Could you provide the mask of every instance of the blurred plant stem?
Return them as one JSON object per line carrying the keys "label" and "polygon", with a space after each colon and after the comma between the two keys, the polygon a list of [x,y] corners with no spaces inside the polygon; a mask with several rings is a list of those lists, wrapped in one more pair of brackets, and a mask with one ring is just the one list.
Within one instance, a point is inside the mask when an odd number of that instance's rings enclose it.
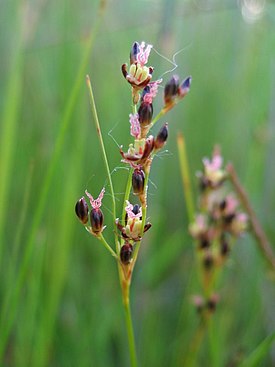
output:
{"label": "blurred plant stem", "polygon": [[234,167],[232,163],[227,165],[226,170],[229,176],[229,178],[239,198],[239,199],[243,206],[249,217],[251,222],[252,230],[257,241],[262,254],[265,259],[272,269],[275,270],[275,256],[270,243],[265,232],[262,227],[255,213],[249,200],[248,196],[240,182]]}
{"label": "blurred plant stem", "polygon": [[189,367],[193,367],[196,362],[196,358],[201,344],[205,334],[205,330],[206,326],[204,321],[200,320],[199,324],[192,338],[189,346],[189,350],[187,351],[186,356],[184,356],[180,355],[180,358],[178,363],[178,367],[188,366]]}
{"label": "blurred plant stem", "polygon": [[[196,359],[206,331],[209,335],[209,341],[212,347],[212,313],[209,309],[200,313],[200,322],[195,332],[188,348],[186,356],[179,355],[178,362],[179,360],[178,366],[192,366],[196,363]],[[186,204],[189,224],[193,223],[195,216],[195,210],[189,165],[184,136],[182,133],[178,133],[177,140],[180,168],[182,179],[183,188]],[[199,250],[195,248],[196,258],[197,275],[203,292],[203,296],[208,300],[212,295],[219,273],[218,269],[213,269],[210,271],[201,268],[201,255]],[[211,360],[213,364],[216,359],[213,348],[210,348]],[[210,331],[209,325],[211,325],[211,329]]]}
{"label": "blurred plant stem", "polygon": [[183,188],[185,197],[188,217],[189,223],[190,223],[194,220],[195,212],[194,205],[193,192],[190,177],[190,171],[189,167],[185,141],[184,137],[182,133],[179,133],[177,137],[178,152],[179,156],[180,168],[182,179]]}

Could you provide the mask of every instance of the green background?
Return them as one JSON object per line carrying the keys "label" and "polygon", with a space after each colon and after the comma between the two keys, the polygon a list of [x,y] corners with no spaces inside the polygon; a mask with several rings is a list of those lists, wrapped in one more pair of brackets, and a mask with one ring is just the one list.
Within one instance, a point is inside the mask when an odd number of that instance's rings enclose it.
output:
{"label": "green background", "polygon": [[[7,0],[1,2],[0,21],[0,106],[1,110],[0,165],[0,343],[1,365],[9,367],[42,366],[129,366],[128,346],[116,264],[99,242],[88,234],[75,217],[74,206],[86,188],[96,197],[107,180],[90,109],[85,75],[90,74],[111,169],[117,168],[112,174],[119,209],[123,204],[123,193],[128,173],[121,166],[118,144],[126,148],[130,141],[128,116],[131,111],[130,87],[121,74],[121,64],[128,61],[130,47],[134,41],[145,41],[154,45],[149,64],[155,66],[154,79],[163,76],[164,82],[170,78],[172,65],[165,58],[172,59],[177,51],[182,50],[175,58],[178,67],[174,72],[183,77],[192,74],[193,80],[190,94],[154,127],[155,134],[163,122],[169,121],[169,140],[166,146],[167,153],[162,153],[154,160],[149,188],[148,218],[153,225],[143,241],[132,284],[132,309],[140,366],[177,366],[176,362],[186,351],[199,321],[190,301],[190,296],[201,292],[195,276],[194,246],[188,232],[188,223],[177,154],[176,137],[179,131],[185,135],[194,188],[196,184],[195,172],[201,169],[201,158],[210,156],[214,144],[219,143],[226,161],[232,161],[270,240],[274,242],[275,178],[275,6],[273,1],[158,0],[107,0],[101,23],[95,34],[95,23],[99,20],[98,1]],[[214,318],[214,335],[210,345],[204,340],[198,356],[198,366],[234,366],[233,361],[250,353],[275,327],[275,296],[274,285],[257,244],[251,235],[247,234],[238,241],[225,268],[219,289],[220,303]],[[104,206],[107,239],[112,240],[112,229],[110,192],[107,185]],[[260,19],[248,18],[246,4],[266,5]],[[264,362],[263,367],[275,363],[273,350]],[[155,114],[162,107],[162,99],[160,94],[154,104]],[[89,49],[91,34],[93,38],[93,47]]]}

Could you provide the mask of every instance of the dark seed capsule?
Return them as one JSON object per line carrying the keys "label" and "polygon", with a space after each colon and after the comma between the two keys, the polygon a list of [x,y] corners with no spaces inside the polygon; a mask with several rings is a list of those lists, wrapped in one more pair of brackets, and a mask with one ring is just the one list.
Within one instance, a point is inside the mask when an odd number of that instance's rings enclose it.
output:
{"label": "dark seed capsule", "polygon": [[82,198],[78,200],[75,206],[75,212],[80,221],[85,225],[88,221],[88,206],[83,196]]}
{"label": "dark seed capsule", "polygon": [[191,76],[190,76],[183,80],[183,81],[178,89],[178,93],[180,97],[181,98],[182,98],[189,92],[191,84],[192,79]]}
{"label": "dark seed capsule", "polygon": [[104,216],[100,208],[96,208],[98,209],[92,209],[90,213],[90,221],[92,229],[92,230],[95,234],[99,234],[102,230],[104,218]]}
{"label": "dark seed capsule", "polygon": [[139,210],[140,210],[140,206],[137,204],[136,203],[133,207],[133,210],[132,211],[135,215],[138,214]]}
{"label": "dark seed capsule", "polygon": [[168,138],[168,125],[169,124],[165,123],[160,130],[155,140],[154,141],[154,148],[158,150],[159,149],[160,149],[165,145]]}
{"label": "dark seed capsule", "polygon": [[142,102],[138,110],[139,120],[139,122],[142,127],[148,126],[151,122],[153,114],[153,105],[149,103]]}
{"label": "dark seed capsule", "polygon": [[230,225],[234,219],[236,215],[235,213],[231,213],[233,214],[226,215],[224,218],[224,223],[228,225]]}
{"label": "dark seed capsule", "polygon": [[164,90],[164,99],[165,105],[167,105],[171,103],[177,95],[178,93],[179,83],[179,79],[177,75],[174,75],[166,84]]}
{"label": "dark seed capsule", "polygon": [[228,242],[225,240],[223,240],[220,244],[220,252],[222,256],[227,256],[230,251],[230,248]]}
{"label": "dark seed capsule", "polygon": [[133,193],[137,195],[142,194],[144,190],[144,186],[145,176],[144,171],[141,169],[135,169],[132,175],[132,181]]}
{"label": "dark seed capsule", "polygon": [[219,300],[218,295],[215,294],[213,295],[207,300],[206,305],[208,309],[210,312],[214,312],[215,311]]}
{"label": "dark seed capsule", "polygon": [[206,271],[207,270],[211,270],[214,264],[214,260],[211,254],[207,254],[204,258],[203,261],[203,265]]}
{"label": "dark seed capsule", "polygon": [[142,102],[144,97],[147,93],[151,92],[150,91],[150,87],[148,84],[143,90],[141,96]]}
{"label": "dark seed capsule", "polygon": [[120,256],[121,262],[125,265],[129,264],[131,260],[132,256],[133,248],[131,244],[127,243],[123,245],[120,251]]}
{"label": "dark seed capsule", "polygon": [[154,137],[151,135],[146,139],[145,144],[145,145],[143,153],[141,160],[145,161],[150,155],[154,147]]}
{"label": "dark seed capsule", "polygon": [[130,64],[132,64],[136,62],[137,60],[137,54],[139,53],[140,49],[139,44],[138,42],[134,42],[131,49],[130,54]]}
{"label": "dark seed capsule", "polygon": [[201,238],[199,242],[199,248],[201,249],[205,249],[210,247],[210,243],[208,239],[206,238]]}
{"label": "dark seed capsule", "polygon": [[219,205],[221,211],[225,210],[226,206],[227,206],[227,202],[225,198],[224,200],[221,201]]}

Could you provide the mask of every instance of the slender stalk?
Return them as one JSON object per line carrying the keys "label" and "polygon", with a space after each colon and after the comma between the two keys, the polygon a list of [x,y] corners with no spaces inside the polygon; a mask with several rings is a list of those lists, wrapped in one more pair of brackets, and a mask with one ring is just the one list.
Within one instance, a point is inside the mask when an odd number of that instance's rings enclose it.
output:
{"label": "slender stalk", "polygon": [[117,255],[105,239],[103,235],[101,233],[99,237],[98,235],[98,238],[102,243],[107,250],[111,253],[111,255],[117,259],[118,259],[118,256]]}
{"label": "slender stalk", "polygon": [[[125,317],[126,323],[127,331],[129,346],[130,359],[131,363],[131,367],[137,367],[137,361],[135,344],[135,340],[133,326],[131,314],[129,298],[129,294],[128,294],[127,298],[126,302],[124,302]],[[128,293],[129,293],[129,291],[130,284],[127,285],[128,289]]]}
{"label": "slender stalk", "polygon": [[228,164],[226,168],[230,179],[241,202],[243,206],[250,218],[252,228],[255,237],[258,243],[263,255],[273,270],[275,270],[275,256],[270,243],[252,207],[247,194],[244,189],[240,182],[234,167],[233,164]]}
{"label": "slender stalk", "polygon": [[205,331],[206,325],[202,318],[191,340],[189,350],[186,356],[181,360],[179,360],[178,366],[186,366],[191,367],[195,365],[199,349],[205,334]]}
{"label": "slender stalk", "polygon": [[156,122],[166,113],[165,110],[166,109],[162,109],[155,117],[152,121],[150,125],[150,128],[153,127]]}
{"label": "slender stalk", "polygon": [[112,180],[108,161],[106,153],[100,125],[97,113],[93,92],[90,79],[88,75],[86,77],[87,86],[88,86],[90,100],[91,108],[98,135],[101,148],[103,156],[103,160],[105,165],[106,170],[110,187],[112,200],[113,210],[114,225],[115,225],[116,215],[116,205],[114,192]]}
{"label": "slender stalk", "polygon": [[190,177],[190,173],[186,148],[185,140],[183,134],[179,133],[177,137],[178,153],[179,154],[180,168],[186,202],[188,217],[190,224],[194,219],[195,213],[193,195],[191,182]]}

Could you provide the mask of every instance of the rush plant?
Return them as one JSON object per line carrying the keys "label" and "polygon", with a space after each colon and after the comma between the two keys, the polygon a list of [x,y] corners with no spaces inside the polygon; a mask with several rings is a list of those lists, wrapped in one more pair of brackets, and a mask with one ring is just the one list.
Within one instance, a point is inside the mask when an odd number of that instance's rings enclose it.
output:
{"label": "rush plant", "polygon": [[192,77],[187,77],[181,83],[179,77],[174,75],[164,86],[163,107],[154,119],[153,101],[157,96],[162,80],[152,80],[154,68],[146,65],[153,45],[134,42],[130,52],[130,66],[122,64],[122,73],[125,79],[129,83],[132,97],[132,110],[129,115],[130,133],[133,139],[127,151],[119,150],[118,155],[129,171],[128,178],[125,184],[123,207],[119,217],[117,211],[116,202],[110,169],[95,104],[90,78],[87,75],[87,82],[92,110],[107,175],[110,193],[112,198],[112,211],[114,239],[112,243],[107,242],[104,235],[105,223],[104,214],[101,208],[104,199],[105,187],[103,187],[97,199],[86,190],[86,195],[89,200],[90,207],[83,195],[77,202],[75,208],[76,215],[89,233],[97,240],[101,242],[113,257],[117,263],[128,334],[130,359],[132,367],[137,366],[137,360],[132,319],[130,308],[130,289],[132,276],[144,235],[151,228],[151,224],[147,220],[148,203],[147,199],[149,178],[153,160],[155,156],[165,145],[168,138],[168,122],[164,123],[156,136],[150,134],[151,129],[159,119],[175,106],[178,102],[184,98],[189,91]]}

